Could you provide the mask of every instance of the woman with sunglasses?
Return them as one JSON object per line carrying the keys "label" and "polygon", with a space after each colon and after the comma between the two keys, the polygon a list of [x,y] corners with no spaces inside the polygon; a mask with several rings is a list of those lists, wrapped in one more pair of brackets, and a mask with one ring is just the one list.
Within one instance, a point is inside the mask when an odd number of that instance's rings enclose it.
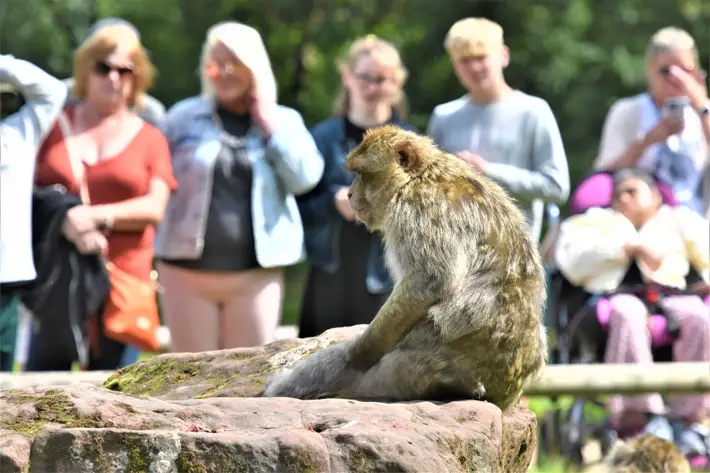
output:
{"label": "woman with sunglasses", "polygon": [[[154,225],[161,220],[168,197],[176,186],[171,167],[169,148],[165,138],[160,131],[137,116],[132,109],[141,103],[153,80],[153,68],[134,30],[125,25],[112,25],[97,29],[74,53],[74,94],[80,102],[65,107],[63,114],[44,142],[38,155],[35,185],[43,187],[59,184],[82,199],[83,204],[69,209],[62,229],[64,236],[84,254],[101,254],[118,269],[147,284],[151,283],[153,253]],[[40,328],[31,341],[26,370],[68,370],[73,361],[71,354],[59,355],[51,351],[53,333],[43,333]],[[100,319],[94,317],[94,344],[89,369],[113,370],[119,366],[126,345],[105,336]]]}
{"label": "woman with sunglasses", "polygon": [[156,243],[159,277],[164,288],[163,305],[171,337],[171,349],[177,352],[191,352],[263,345],[273,341],[280,320],[284,290],[284,267],[305,260],[303,233],[295,196],[307,192],[317,184],[323,172],[323,161],[300,115],[296,110],[277,104],[277,86],[264,43],[256,30],[241,23],[225,22],[208,29],[200,66],[202,94],[177,103],[168,111],[163,128],[171,147],[174,171],[179,184],[177,192],[169,200],[164,221],[159,225]]}
{"label": "woman with sunglasses", "polygon": [[645,72],[649,91],[633,96],[620,99],[610,108],[603,127],[599,153],[594,167],[601,169],[616,169],[626,167],[638,167],[652,173],[672,188],[676,197],[681,204],[702,215],[710,216],[710,105],[706,83],[706,75],[700,68],[698,51],[694,39],[686,32],[674,27],[668,27],[660,30],[651,37],[646,51]]}

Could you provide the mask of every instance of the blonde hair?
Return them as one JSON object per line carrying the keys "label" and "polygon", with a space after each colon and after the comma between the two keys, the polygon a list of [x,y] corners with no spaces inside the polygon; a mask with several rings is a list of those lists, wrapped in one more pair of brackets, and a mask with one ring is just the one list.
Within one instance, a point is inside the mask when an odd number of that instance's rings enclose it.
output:
{"label": "blonde hair", "polygon": [[[393,108],[401,118],[406,118],[408,111],[408,107],[405,93],[401,88],[408,76],[408,71],[403,65],[398,50],[389,42],[379,38],[373,34],[370,34],[355,40],[349,49],[346,59],[338,62],[338,66],[341,72],[345,70],[352,71],[361,57],[366,56],[370,56],[374,58],[398,69],[398,80],[400,80],[400,89],[394,103]],[[333,110],[333,114],[338,115],[347,115],[350,105],[348,89],[341,85],[338,96],[334,104]]]}
{"label": "blonde hair", "polygon": [[254,28],[238,22],[220,22],[213,26],[207,31],[206,40],[203,45],[200,63],[200,70],[201,88],[203,96],[210,98],[214,98],[214,88],[211,80],[207,75],[205,67],[213,47],[217,42],[221,43],[245,65],[252,72],[253,83],[256,93],[264,102],[277,103],[277,86],[266,48],[260,35]]}
{"label": "blonde hair", "polygon": [[444,47],[450,56],[454,58],[464,57],[468,55],[474,55],[490,53],[492,49],[498,48],[504,45],[504,39],[503,28],[497,23],[485,18],[477,17],[469,17],[457,21],[450,28],[446,36],[444,43]]}
{"label": "blonde hair", "polygon": [[73,93],[79,100],[85,100],[88,86],[88,79],[95,62],[104,59],[114,51],[119,44],[127,44],[131,52],[131,59],[134,64],[134,70],[133,75],[134,79],[133,88],[127,101],[128,107],[142,106],[146,91],[152,86],[155,74],[154,67],[134,30],[127,26],[119,24],[101,28],[88,37],[74,53],[73,76],[74,81]]}
{"label": "blonde hair", "polygon": [[691,35],[686,31],[676,27],[665,27],[658,31],[651,37],[647,46],[646,55],[646,60],[648,61],[661,54],[668,51],[673,51],[688,50],[693,53],[696,63],[699,62],[699,59],[695,41]]}

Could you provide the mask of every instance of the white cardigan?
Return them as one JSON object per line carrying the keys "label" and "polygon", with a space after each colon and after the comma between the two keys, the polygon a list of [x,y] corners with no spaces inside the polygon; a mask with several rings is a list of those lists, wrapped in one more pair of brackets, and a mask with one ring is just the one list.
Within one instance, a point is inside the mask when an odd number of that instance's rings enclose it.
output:
{"label": "white cardigan", "polygon": [[692,264],[706,282],[710,282],[710,221],[684,207],[671,207],[663,205],[655,216],[646,223],[641,229],[637,230],[629,220],[620,213],[608,208],[592,208],[583,214],[570,217],[561,224],[559,237],[555,249],[555,261],[561,272],[572,284],[584,287],[588,292],[595,293],[615,290],[619,286],[631,263],[623,249],[624,244],[643,244],[664,259],[661,265],[655,272],[640,261],[638,265],[644,277],[653,282],[682,289],[686,287],[685,279]]}

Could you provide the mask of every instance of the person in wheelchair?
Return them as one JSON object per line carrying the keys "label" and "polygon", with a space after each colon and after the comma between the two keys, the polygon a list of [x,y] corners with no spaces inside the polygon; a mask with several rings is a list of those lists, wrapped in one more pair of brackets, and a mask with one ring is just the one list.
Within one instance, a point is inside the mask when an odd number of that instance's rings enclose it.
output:
{"label": "person in wheelchair", "polygon": [[[710,261],[710,221],[683,206],[673,207],[665,204],[653,176],[637,168],[624,168],[613,172],[613,195],[610,207],[593,207],[562,222],[554,253],[555,263],[565,279],[593,296],[586,303],[596,308],[597,317],[607,331],[604,363],[653,363],[652,345],[672,342],[673,361],[710,361],[710,306],[703,300],[708,288]],[[660,393],[641,396],[610,396],[608,403],[611,426],[621,434],[640,428],[644,431],[675,442],[687,456],[693,454],[707,458],[704,435],[699,423],[710,415],[710,394],[670,397],[667,411]],[[702,280],[690,287],[686,281],[692,267]]]}

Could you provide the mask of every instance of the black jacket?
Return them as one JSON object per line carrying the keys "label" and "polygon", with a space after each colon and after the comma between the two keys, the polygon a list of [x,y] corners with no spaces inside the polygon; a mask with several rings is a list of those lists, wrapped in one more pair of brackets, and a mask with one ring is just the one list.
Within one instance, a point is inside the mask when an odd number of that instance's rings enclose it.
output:
{"label": "black jacket", "polygon": [[43,344],[42,353],[53,354],[63,358],[70,356],[84,364],[88,361],[87,323],[89,315],[101,311],[110,287],[108,275],[101,258],[96,255],[82,255],[73,244],[64,237],[61,230],[67,211],[82,202],[77,196],[67,193],[63,186],[57,186],[35,189],[33,196],[33,255],[38,278],[23,287],[20,293],[23,304],[31,311],[39,326],[37,342]]}

